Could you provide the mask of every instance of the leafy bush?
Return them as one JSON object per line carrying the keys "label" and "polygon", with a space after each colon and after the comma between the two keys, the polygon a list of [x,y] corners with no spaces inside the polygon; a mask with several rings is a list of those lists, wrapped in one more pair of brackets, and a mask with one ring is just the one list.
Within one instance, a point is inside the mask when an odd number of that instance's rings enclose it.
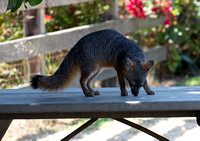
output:
{"label": "leafy bush", "polygon": [[[22,38],[23,36],[23,16],[22,12],[16,12],[12,13],[8,13],[2,14],[0,16],[0,29],[1,27],[0,34],[0,42],[7,41],[15,39]],[[13,86],[13,85],[17,85],[23,82],[25,80],[20,78],[23,76],[23,71],[22,71],[17,67],[14,65],[11,64],[15,64],[13,63],[1,63],[0,66],[0,88],[9,88]],[[24,61],[17,61],[17,62],[14,63],[22,63]]]}
{"label": "leafy bush", "polygon": [[[200,2],[196,1],[188,0],[183,2],[183,0],[179,0],[175,1],[173,5],[168,1],[162,2],[158,0],[153,0],[152,6],[151,13],[161,16],[168,18],[164,21],[163,25],[156,28],[153,28],[149,30],[145,29],[130,34],[130,38],[131,38],[136,42],[142,46],[147,47],[151,47],[159,44],[168,46],[169,51],[168,56],[167,65],[169,70],[174,73],[179,74],[186,72],[192,75],[196,75],[199,71],[200,63],[199,58],[200,60],[200,35],[199,37],[200,29]],[[129,0],[129,3],[124,7],[127,7],[127,11],[129,15],[136,16],[139,18],[146,18],[147,10],[142,12],[140,7],[144,7],[148,3],[144,3],[140,0]],[[144,8],[147,9],[149,8]]]}
{"label": "leafy bush", "polygon": [[109,5],[107,4],[103,1],[99,0],[95,0],[95,1],[76,4],[54,8],[50,8],[46,9],[46,27],[48,32],[50,32],[58,30],[65,29],[78,26],[84,25],[91,24],[103,21],[103,14],[107,11],[109,10]]}
{"label": "leafy bush", "polygon": [[188,70],[185,68],[189,68],[193,75],[197,74],[198,69],[197,69],[199,64],[198,63],[200,52],[200,39],[199,35],[200,31],[200,3],[198,6],[196,3],[192,2],[188,2],[188,3],[181,4],[179,3],[175,3],[174,7],[179,7],[179,11],[180,13],[179,15],[176,23],[173,23],[173,26],[166,28],[166,32],[157,39],[162,38],[160,39],[166,43],[164,44],[168,44],[169,48],[169,53],[168,64],[169,68],[172,72],[181,73],[181,71],[186,70]]}
{"label": "leafy bush", "polygon": [[8,13],[2,14],[0,16],[0,29],[1,27],[0,34],[0,42],[7,41],[15,39],[22,38],[23,36],[23,16],[22,12],[16,12],[12,13]]}
{"label": "leafy bush", "polygon": [[21,71],[14,66],[9,64],[3,63],[1,64],[0,65],[0,85],[1,83],[0,87],[1,89],[4,88],[11,88],[13,86],[24,82],[24,79],[20,79],[20,78],[23,74],[23,71]]}

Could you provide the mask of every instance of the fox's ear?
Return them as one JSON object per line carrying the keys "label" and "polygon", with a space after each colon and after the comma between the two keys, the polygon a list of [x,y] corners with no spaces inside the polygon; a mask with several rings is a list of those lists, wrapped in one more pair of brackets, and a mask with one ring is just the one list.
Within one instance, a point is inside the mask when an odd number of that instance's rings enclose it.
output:
{"label": "fox's ear", "polygon": [[141,64],[146,71],[146,72],[150,71],[150,70],[154,64],[154,62],[155,61],[151,60],[145,63],[141,63]]}
{"label": "fox's ear", "polygon": [[136,63],[132,61],[128,58],[127,58],[125,67],[127,71],[133,70],[131,69],[135,67]]}

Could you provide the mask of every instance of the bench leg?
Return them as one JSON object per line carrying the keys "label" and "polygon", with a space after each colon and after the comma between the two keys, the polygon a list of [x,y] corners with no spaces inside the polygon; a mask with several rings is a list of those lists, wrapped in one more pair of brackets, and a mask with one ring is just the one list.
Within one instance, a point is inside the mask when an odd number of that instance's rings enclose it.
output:
{"label": "bench leg", "polygon": [[113,118],[113,119],[123,123],[137,129],[151,136],[152,136],[157,139],[161,141],[169,141],[169,140],[159,135],[154,132],[153,132],[150,130],[139,125],[129,121],[122,118]]}
{"label": "bench leg", "polygon": [[96,121],[99,119],[97,118],[93,118],[91,119],[77,129],[71,133],[66,137],[61,140],[62,141],[67,141],[74,137],[75,136],[82,131],[88,127]]}
{"label": "bench leg", "polygon": [[197,111],[196,114],[196,120],[198,125],[200,126],[200,111]]}
{"label": "bench leg", "polygon": [[[157,139],[161,141],[169,141],[169,140],[165,138],[150,130],[146,128],[134,123],[129,121],[122,118],[113,118],[113,119],[123,123],[139,130]],[[96,120],[97,122],[98,118],[94,118],[92,119],[91,119],[84,124],[80,127],[74,131],[66,137],[61,140],[62,141],[67,141],[69,140],[85,129],[95,122]]]}
{"label": "bench leg", "polygon": [[1,141],[6,132],[8,128],[12,121],[13,120],[0,120],[0,139]]}

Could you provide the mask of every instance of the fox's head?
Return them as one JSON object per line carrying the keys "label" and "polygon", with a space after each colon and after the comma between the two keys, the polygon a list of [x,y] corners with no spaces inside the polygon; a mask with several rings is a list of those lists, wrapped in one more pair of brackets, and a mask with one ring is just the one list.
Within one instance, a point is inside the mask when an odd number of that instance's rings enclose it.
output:
{"label": "fox's head", "polygon": [[132,61],[128,58],[127,58],[125,66],[125,71],[124,73],[125,77],[129,84],[131,89],[132,94],[135,96],[137,96],[139,92],[139,90],[144,84],[145,83],[147,74],[152,67],[154,63],[154,61],[152,61],[152,60],[145,63],[141,62],[136,62]]}

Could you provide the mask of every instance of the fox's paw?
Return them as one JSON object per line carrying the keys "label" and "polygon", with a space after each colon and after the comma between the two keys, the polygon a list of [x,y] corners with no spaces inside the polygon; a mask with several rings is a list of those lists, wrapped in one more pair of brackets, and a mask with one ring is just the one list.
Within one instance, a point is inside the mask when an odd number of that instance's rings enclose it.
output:
{"label": "fox's paw", "polygon": [[155,95],[155,92],[151,90],[146,93],[149,95]]}
{"label": "fox's paw", "polygon": [[95,92],[94,90],[94,95],[100,95],[100,93],[97,89]]}
{"label": "fox's paw", "polygon": [[127,91],[123,91],[122,93],[121,91],[121,96],[128,96],[128,92]]}
{"label": "fox's paw", "polygon": [[94,93],[92,92],[86,92],[84,93],[86,97],[93,97],[94,95]]}

